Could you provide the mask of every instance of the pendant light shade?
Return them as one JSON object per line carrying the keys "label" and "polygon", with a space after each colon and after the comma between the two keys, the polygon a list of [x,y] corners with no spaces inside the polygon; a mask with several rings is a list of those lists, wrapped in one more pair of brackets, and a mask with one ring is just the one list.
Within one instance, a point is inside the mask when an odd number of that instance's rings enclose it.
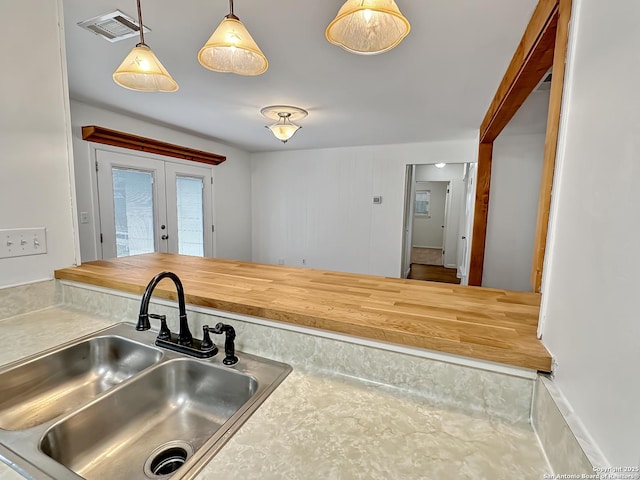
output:
{"label": "pendant light shade", "polygon": [[177,83],[171,76],[149,47],[144,42],[144,36],[140,0],[137,0],[138,18],[139,25],[140,41],[130,52],[118,68],[113,74],[113,80],[119,85],[125,88],[137,91],[150,92],[175,92],[179,87]]}
{"label": "pendant light shade", "polygon": [[113,78],[116,83],[125,88],[138,91],[153,92],[172,92],[178,90],[178,85],[161,63],[150,48],[144,44],[138,44],[131,51],[122,63],[114,73]]}
{"label": "pendant light shade", "polygon": [[222,21],[198,54],[198,59],[201,65],[208,69],[215,71],[250,76],[260,75],[268,69],[268,61],[243,24],[233,13],[233,0],[230,0],[230,13]]}
{"label": "pendant light shade", "polygon": [[339,11],[336,17],[327,28],[325,34],[328,41],[352,53],[367,55],[379,54],[390,50],[397,46],[410,31],[410,24],[400,11],[394,0],[347,0]]}

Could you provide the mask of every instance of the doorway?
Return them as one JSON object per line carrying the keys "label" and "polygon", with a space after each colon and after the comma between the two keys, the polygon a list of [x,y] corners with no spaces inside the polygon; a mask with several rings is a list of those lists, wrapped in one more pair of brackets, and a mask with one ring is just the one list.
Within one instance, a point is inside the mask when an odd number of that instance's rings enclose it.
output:
{"label": "doorway", "polygon": [[416,164],[407,166],[405,182],[405,203],[403,234],[403,278],[454,283],[460,283],[466,271],[468,226],[471,222],[468,217],[472,214],[465,200],[469,187],[469,164]]}
{"label": "doorway", "polygon": [[416,264],[436,266],[444,266],[444,250],[445,231],[447,227],[447,207],[450,190],[450,182],[442,181],[417,181],[414,199],[415,204],[412,237],[411,263]]}
{"label": "doorway", "polygon": [[108,150],[96,149],[96,159],[100,232],[98,250],[102,259],[107,259],[154,252],[178,253],[188,255],[213,256],[212,187],[212,172],[210,168]]}

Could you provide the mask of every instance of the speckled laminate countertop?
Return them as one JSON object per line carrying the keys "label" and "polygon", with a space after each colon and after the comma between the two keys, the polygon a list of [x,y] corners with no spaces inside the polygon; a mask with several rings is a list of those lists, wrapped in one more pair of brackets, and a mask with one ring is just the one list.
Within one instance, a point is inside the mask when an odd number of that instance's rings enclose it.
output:
{"label": "speckled laminate countertop", "polygon": [[[294,370],[258,410],[198,475],[198,479],[216,480],[279,479],[353,479],[541,479],[549,470],[535,435],[530,427],[505,423],[481,416],[435,406],[422,398],[394,388],[314,371],[314,369]],[[0,364],[4,364],[111,325],[113,321],[90,316],[67,307],[54,307],[0,321]],[[13,480],[23,478],[0,462],[0,480]]]}

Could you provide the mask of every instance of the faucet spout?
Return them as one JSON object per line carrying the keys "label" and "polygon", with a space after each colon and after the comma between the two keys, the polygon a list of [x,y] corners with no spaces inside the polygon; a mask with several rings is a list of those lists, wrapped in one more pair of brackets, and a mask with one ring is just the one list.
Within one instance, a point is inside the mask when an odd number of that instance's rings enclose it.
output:
{"label": "faucet spout", "polygon": [[193,338],[188,326],[185,302],[184,290],[181,282],[178,276],[172,272],[165,271],[158,274],[151,280],[145,289],[141,302],[140,310],[136,330],[149,330],[150,326],[148,309],[150,300],[154,290],[159,282],[165,278],[171,279],[174,283],[176,288],[179,306],[179,315],[180,325],[178,339],[179,345],[191,346],[193,342]]}

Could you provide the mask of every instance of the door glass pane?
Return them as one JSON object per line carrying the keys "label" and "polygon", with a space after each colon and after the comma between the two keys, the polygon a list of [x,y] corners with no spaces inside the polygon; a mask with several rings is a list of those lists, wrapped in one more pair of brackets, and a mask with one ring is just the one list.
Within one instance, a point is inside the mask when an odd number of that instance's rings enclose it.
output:
{"label": "door glass pane", "polygon": [[198,256],[204,256],[204,232],[203,209],[203,180],[199,178],[176,176],[177,205],[178,245],[178,253],[182,254]]}
{"label": "door glass pane", "polygon": [[149,172],[117,168],[112,168],[113,184],[114,208],[116,239],[116,252],[118,257],[154,252],[154,226],[153,203],[153,174]]}

